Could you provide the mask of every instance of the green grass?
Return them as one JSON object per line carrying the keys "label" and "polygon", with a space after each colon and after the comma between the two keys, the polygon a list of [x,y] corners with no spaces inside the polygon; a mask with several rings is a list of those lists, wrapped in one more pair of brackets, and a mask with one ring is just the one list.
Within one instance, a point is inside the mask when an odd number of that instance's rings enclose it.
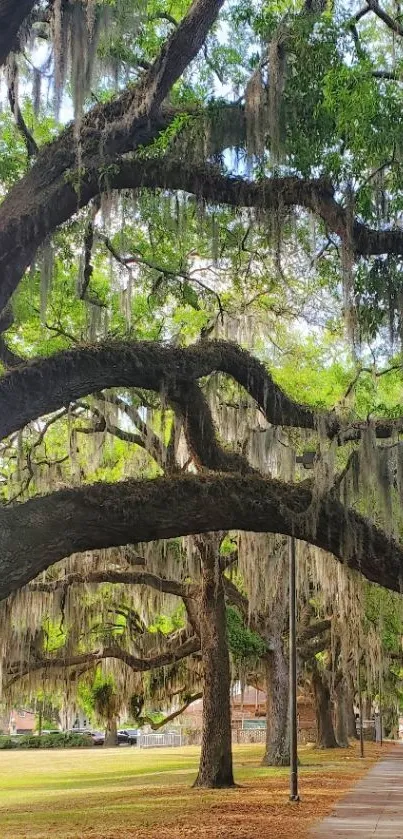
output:
{"label": "green grass", "polygon": [[[201,807],[205,811],[230,800],[245,802],[242,792],[191,791],[191,785],[197,773],[199,750],[193,746],[179,749],[141,750],[133,748],[76,750],[16,751],[0,753],[0,836],[4,839],[51,839],[77,839],[81,837],[109,837],[142,836],[149,828],[167,826],[176,824],[178,818],[196,824]],[[252,788],[270,780],[274,795],[276,791],[276,778],[283,790],[287,771],[260,767],[262,745],[254,746],[234,746],[236,782],[248,787],[249,793],[254,792]],[[340,772],[340,754],[319,753],[308,749],[302,749],[302,773],[322,772],[327,759],[327,772]],[[343,756],[343,772],[357,772],[356,753],[352,750]]]}

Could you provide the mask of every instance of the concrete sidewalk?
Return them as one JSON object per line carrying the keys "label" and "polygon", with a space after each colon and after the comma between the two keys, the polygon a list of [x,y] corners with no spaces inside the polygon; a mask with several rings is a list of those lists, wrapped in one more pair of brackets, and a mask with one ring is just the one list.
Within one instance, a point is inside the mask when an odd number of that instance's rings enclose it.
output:
{"label": "concrete sidewalk", "polygon": [[336,805],[332,814],[309,833],[312,839],[348,839],[377,837],[375,839],[403,839],[403,745],[397,745],[391,748],[385,745],[386,754],[353,789],[349,794]]}

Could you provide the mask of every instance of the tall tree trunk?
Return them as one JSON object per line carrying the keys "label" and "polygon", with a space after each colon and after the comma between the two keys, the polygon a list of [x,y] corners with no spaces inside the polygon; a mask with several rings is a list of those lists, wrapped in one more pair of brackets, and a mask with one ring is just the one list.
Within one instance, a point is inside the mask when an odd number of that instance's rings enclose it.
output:
{"label": "tall tree trunk", "polygon": [[314,664],[312,675],[312,683],[315,700],[315,706],[317,725],[317,747],[326,749],[337,748],[337,743],[334,730],[332,715],[330,692],[329,688],[325,680],[322,676],[317,665]]}
{"label": "tall tree trunk", "polygon": [[198,775],[194,787],[221,788],[234,786],[232,759],[230,692],[230,665],[227,638],[225,601],[222,574],[220,570],[217,542],[216,537],[199,537],[197,542],[202,559],[202,587],[200,607],[200,631],[203,672],[203,716],[201,754]]}
{"label": "tall tree trunk", "polygon": [[336,683],[336,737],[339,747],[348,749],[349,745],[348,715],[349,717],[348,691],[346,681],[344,677],[341,677]]}
{"label": "tall tree trunk", "polygon": [[288,713],[289,707],[289,682],[287,662],[283,651],[281,637],[275,640],[275,646],[266,656],[266,693],[267,697],[266,712],[267,725],[266,732],[266,746],[262,764],[269,766],[288,766],[290,761]]}
{"label": "tall tree trunk", "polygon": [[116,718],[115,718],[108,721],[105,733],[104,747],[113,747],[118,745],[117,726],[117,722]]}

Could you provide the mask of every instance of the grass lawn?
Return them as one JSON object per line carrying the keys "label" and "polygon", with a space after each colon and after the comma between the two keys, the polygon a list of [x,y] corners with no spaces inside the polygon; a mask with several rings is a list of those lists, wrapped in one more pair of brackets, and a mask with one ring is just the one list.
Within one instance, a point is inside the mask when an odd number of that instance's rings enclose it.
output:
{"label": "grass lawn", "polygon": [[288,771],[261,768],[262,746],[234,746],[236,780],[241,787],[227,791],[195,791],[190,788],[197,769],[198,749],[191,747],[145,750],[132,748],[75,750],[0,751],[0,839],[82,839],[123,839],[128,836],[143,839],[257,839],[263,838],[300,839],[309,835],[309,826],[331,810],[333,804],[374,761],[380,752],[380,748],[367,744],[365,761],[359,759],[356,744],[348,750],[318,751],[305,747],[300,750],[301,768],[300,772],[301,804],[295,805],[288,803]]}

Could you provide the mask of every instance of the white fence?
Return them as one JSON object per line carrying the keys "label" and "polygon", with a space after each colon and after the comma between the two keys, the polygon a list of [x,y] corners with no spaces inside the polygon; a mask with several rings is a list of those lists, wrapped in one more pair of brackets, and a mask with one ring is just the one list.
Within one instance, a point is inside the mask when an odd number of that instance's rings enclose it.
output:
{"label": "white fence", "polygon": [[179,733],[156,733],[141,733],[138,739],[138,747],[143,748],[170,747],[178,747],[182,745],[182,735]]}

